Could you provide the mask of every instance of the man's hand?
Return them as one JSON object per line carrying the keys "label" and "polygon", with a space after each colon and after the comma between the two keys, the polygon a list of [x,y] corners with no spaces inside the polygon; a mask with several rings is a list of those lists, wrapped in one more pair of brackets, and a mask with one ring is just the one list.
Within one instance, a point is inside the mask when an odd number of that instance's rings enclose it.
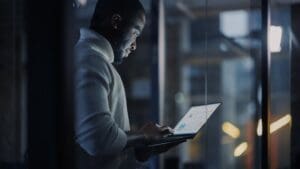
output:
{"label": "man's hand", "polygon": [[173,133],[173,131],[170,127],[166,126],[161,126],[157,124],[151,123],[146,123],[139,131],[139,133],[142,133],[144,135],[145,141],[146,144],[156,140],[158,140],[168,135]]}
{"label": "man's hand", "polygon": [[177,145],[181,143],[187,141],[185,140],[178,140],[178,141],[166,144],[154,146],[147,146],[150,144],[163,138],[164,137],[169,135],[173,133],[173,131],[170,127],[166,126],[161,126],[157,124],[151,123],[147,123],[136,133],[135,134],[131,133],[127,133],[128,137],[127,146],[125,147],[134,147],[135,149],[135,153],[137,160],[142,161],[146,161],[150,156],[155,155],[166,152],[167,151]]}
{"label": "man's hand", "polygon": [[143,162],[147,160],[148,160],[149,157],[153,155],[157,155],[166,152],[172,148],[180,144],[181,143],[186,142],[186,140],[179,140],[171,143],[155,146],[146,146],[140,147],[135,149],[135,155],[137,160]]}
{"label": "man's hand", "polygon": [[155,155],[166,152],[167,151],[177,145],[181,143],[187,141],[185,140],[179,140],[175,142],[170,143],[156,146],[147,146],[149,143],[157,141],[164,137],[173,133],[173,131],[170,127],[166,126],[161,126],[157,124],[152,123],[148,123],[142,127],[139,132],[143,134],[145,139],[145,144],[146,145],[135,148],[135,152],[137,160],[142,161],[146,161],[150,156]]}
{"label": "man's hand", "polygon": [[127,144],[125,148],[133,147],[137,147],[144,146],[152,142],[160,139],[165,136],[170,134],[173,132],[171,128],[166,126],[161,126],[157,124],[152,123],[148,123],[142,127],[138,132],[126,132],[127,136]]}

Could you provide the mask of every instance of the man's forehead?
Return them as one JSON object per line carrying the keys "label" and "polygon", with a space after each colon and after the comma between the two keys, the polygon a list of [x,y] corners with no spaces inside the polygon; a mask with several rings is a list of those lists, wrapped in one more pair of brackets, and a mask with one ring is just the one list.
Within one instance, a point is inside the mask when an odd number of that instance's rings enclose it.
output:
{"label": "man's forehead", "polygon": [[146,17],[144,12],[139,12],[138,16],[137,14],[136,17],[134,19],[134,27],[140,30],[142,30],[146,22]]}
{"label": "man's forehead", "polygon": [[145,13],[141,13],[138,15],[138,19],[141,23],[145,24],[146,20],[146,18]]}

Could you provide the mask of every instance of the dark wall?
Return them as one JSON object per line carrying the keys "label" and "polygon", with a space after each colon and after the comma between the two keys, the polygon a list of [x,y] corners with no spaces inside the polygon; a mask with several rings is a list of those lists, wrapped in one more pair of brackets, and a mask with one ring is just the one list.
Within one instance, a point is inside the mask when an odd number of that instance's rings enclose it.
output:
{"label": "dark wall", "polygon": [[25,72],[22,66],[23,58],[21,51],[21,27],[22,21],[20,13],[21,11],[20,6],[20,2],[16,0],[0,0],[0,31],[1,29],[0,38],[0,168],[9,165],[16,165],[23,159],[25,140],[22,126],[23,122],[21,118],[24,112],[22,108],[24,101],[22,96],[24,84],[24,80],[21,74]]}
{"label": "dark wall", "polygon": [[65,1],[55,0],[50,3],[38,0],[27,0],[24,5],[26,20],[26,48],[28,71],[27,70],[28,82],[27,93],[28,106],[27,110],[28,114],[28,164],[30,169],[64,169],[73,168],[74,161],[73,159],[73,105],[73,84],[72,67],[73,63],[72,44],[73,27],[72,23],[72,1]]}

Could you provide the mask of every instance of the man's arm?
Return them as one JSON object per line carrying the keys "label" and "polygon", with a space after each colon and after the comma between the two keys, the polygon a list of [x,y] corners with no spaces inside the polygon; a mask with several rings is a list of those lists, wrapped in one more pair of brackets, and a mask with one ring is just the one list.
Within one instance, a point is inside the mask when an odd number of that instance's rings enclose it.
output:
{"label": "man's arm", "polygon": [[97,56],[86,56],[88,59],[81,61],[76,70],[76,89],[75,93],[76,103],[76,117],[75,121],[76,127],[76,141],[89,155],[106,154],[111,154],[120,153],[126,145],[127,139],[126,133],[121,129],[118,126],[114,121],[111,115],[108,99],[108,93],[110,89],[110,73],[106,64],[102,61],[94,57],[99,57]]}
{"label": "man's arm", "polygon": [[125,148],[129,148],[133,147],[144,146],[146,141],[145,141],[146,139],[144,135],[145,134],[140,133],[126,132],[127,136],[127,143]]}

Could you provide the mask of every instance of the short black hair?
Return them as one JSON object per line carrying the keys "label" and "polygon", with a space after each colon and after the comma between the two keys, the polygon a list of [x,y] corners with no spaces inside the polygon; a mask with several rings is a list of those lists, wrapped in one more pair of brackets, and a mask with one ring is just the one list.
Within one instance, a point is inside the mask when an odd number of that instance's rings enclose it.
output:
{"label": "short black hair", "polygon": [[140,2],[139,0],[98,0],[95,9],[92,19],[91,18],[90,28],[99,29],[104,28],[109,25],[102,25],[105,23],[110,22],[109,19],[110,21],[112,15],[117,13],[118,15],[119,13],[122,18],[122,20],[127,20],[135,16],[138,12],[142,12],[145,13],[145,10],[143,6]]}

